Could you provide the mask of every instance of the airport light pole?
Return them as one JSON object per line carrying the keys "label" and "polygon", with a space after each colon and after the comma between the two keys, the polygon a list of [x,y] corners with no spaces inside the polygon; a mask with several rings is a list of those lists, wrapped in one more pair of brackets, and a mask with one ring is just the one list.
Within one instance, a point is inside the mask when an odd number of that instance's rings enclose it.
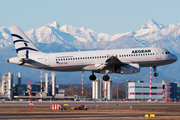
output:
{"label": "airport light pole", "polygon": [[82,98],[84,94],[83,93],[83,76],[84,70],[82,73]]}
{"label": "airport light pole", "polygon": [[41,98],[40,98],[42,102],[42,69],[41,70],[41,91],[40,96]]}
{"label": "airport light pole", "polygon": [[117,101],[118,99],[118,82],[117,77],[115,77],[113,78],[117,80]]}
{"label": "airport light pole", "polygon": [[151,66],[150,68],[150,102],[151,100]]}
{"label": "airport light pole", "polygon": [[101,77],[100,79],[100,88],[99,93],[100,91],[99,95],[100,93],[99,97],[101,102]]}

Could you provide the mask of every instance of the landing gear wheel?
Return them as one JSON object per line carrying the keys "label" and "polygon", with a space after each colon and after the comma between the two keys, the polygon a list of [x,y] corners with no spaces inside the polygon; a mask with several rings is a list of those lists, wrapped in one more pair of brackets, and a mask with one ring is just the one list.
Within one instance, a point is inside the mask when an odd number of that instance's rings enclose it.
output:
{"label": "landing gear wheel", "polygon": [[91,81],[95,81],[96,80],[96,76],[93,74],[89,76],[89,78]]}
{"label": "landing gear wheel", "polygon": [[104,75],[103,78],[104,81],[107,81],[111,78],[107,75]]}
{"label": "landing gear wheel", "polygon": [[160,74],[156,73],[157,69],[156,70],[157,66],[153,66],[154,72],[155,72],[154,75],[155,77],[159,77],[157,76]]}
{"label": "landing gear wheel", "polygon": [[157,77],[158,77],[159,74],[158,73],[154,73],[154,76]]}

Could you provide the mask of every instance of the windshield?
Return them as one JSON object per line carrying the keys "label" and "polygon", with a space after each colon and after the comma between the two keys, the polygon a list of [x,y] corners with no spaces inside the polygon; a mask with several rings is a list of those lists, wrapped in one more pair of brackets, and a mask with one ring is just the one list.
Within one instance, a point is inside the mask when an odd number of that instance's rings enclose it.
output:
{"label": "windshield", "polygon": [[166,54],[170,54],[170,52],[168,51],[166,51]]}

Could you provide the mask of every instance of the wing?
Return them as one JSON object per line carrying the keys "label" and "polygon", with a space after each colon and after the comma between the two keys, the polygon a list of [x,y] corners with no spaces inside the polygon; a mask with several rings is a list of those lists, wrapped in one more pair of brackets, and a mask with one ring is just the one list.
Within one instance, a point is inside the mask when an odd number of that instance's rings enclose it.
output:
{"label": "wing", "polygon": [[98,64],[87,66],[82,69],[85,71],[98,71],[110,68],[114,67],[119,66],[122,64],[124,64],[115,56],[112,56],[108,57],[108,59],[103,63],[105,64]]}
{"label": "wing", "polygon": [[124,64],[115,56],[110,56],[105,62],[103,65],[99,66],[98,70],[100,70],[114,67],[119,66],[122,64]]}

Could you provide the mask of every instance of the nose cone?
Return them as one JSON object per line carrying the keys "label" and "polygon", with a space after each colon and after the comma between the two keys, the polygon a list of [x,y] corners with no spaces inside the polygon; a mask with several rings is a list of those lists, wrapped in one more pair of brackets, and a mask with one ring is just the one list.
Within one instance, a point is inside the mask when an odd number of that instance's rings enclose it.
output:
{"label": "nose cone", "polygon": [[178,60],[177,56],[172,54],[171,55],[172,61],[175,62]]}

